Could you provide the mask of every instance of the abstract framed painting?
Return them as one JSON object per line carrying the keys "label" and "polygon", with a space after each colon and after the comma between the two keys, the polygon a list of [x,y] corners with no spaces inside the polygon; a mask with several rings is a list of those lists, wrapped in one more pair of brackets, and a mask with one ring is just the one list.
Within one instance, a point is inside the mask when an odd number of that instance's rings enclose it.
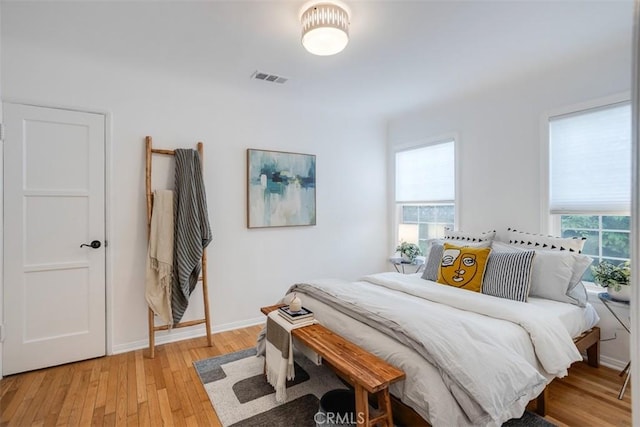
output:
{"label": "abstract framed painting", "polygon": [[247,228],[281,227],[294,226],[309,226],[316,225],[316,155],[253,149],[247,149]]}

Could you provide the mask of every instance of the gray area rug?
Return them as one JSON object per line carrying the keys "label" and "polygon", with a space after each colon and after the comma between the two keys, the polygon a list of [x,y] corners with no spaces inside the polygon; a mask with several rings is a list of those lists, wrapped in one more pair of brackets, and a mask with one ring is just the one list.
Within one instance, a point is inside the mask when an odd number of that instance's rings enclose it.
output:
{"label": "gray area rug", "polygon": [[[330,369],[323,366],[316,366],[303,356],[296,357],[295,380],[287,382],[287,401],[279,405],[275,400],[275,391],[266,381],[263,371],[263,358],[255,356],[255,348],[194,362],[194,365],[223,426],[228,427],[256,427],[260,426],[271,427],[316,427],[314,417],[318,411],[321,397],[330,390],[348,388]],[[522,418],[510,420],[502,427],[553,427],[553,424],[530,412],[525,412]]]}

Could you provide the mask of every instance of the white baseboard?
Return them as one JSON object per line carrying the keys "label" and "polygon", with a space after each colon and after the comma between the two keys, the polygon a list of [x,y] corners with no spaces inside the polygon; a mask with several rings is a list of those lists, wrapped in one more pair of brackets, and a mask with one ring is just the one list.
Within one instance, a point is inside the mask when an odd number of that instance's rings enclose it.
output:
{"label": "white baseboard", "polygon": [[622,370],[626,365],[629,361],[622,361],[606,356],[601,355],[600,358],[600,364],[607,367],[618,370]]}
{"label": "white baseboard", "polygon": [[[170,331],[163,331],[156,333],[155,345],[160,345],[183,340],[200,337],[206,335],[206,329],[204,325],[198,325],[192,327],[181,329],[174,329]],[[212,327],[212,333],[217,333],[262,324],[265,322],[265,317],[261,316],[255,318],[234,322],[224,324]],[[149,346],[148,338],[145,339],[127,343],[113,345],[112,354],[118,354],[146,348]]]}

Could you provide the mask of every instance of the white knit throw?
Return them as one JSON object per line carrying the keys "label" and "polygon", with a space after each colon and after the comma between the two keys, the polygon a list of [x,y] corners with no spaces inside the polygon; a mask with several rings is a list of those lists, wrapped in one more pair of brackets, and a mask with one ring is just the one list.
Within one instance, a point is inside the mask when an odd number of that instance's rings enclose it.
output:
{"label": "white knit throw", "polygon": [[173,272],[174,232],[173,191],[167,190],[157,190],[154,194],[154,199],[150,230],[146,268],[146,278],[145,295],[148,305],[165,324],[172,325],[171,295]]}

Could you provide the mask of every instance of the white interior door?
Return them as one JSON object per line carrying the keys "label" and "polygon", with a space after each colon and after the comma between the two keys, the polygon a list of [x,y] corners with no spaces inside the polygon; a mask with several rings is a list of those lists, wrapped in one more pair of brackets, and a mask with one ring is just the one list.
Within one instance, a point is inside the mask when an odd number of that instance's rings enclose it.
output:
{"label": "white interior door", "polygon": [[[105,226],[105,116],[98,114],[5,103],[4,114],[6,130],[4,156],[4,293],[5,337],[2,368],[4,375],[105,355],[105,252],[104,248]],[[82,246],[93,241],[100,243],[100,247]]]}

